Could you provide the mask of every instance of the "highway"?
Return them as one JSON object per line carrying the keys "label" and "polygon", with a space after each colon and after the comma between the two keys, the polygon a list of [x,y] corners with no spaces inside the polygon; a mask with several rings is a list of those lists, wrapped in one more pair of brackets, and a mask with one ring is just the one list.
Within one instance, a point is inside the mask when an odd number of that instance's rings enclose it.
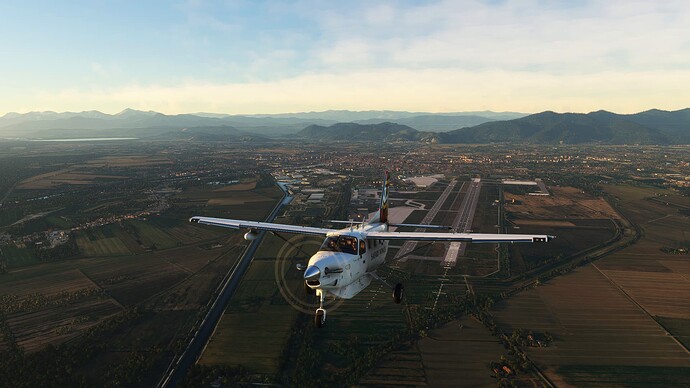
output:
{"label": "highway", "polygon": [[[232,269],[224,277],[215,294],[215,298],[202,322],[198,325],[191,339],[183,353],[173,359],[166,372],[157,387],[175,387],[187,375],[188,371],[198,360],[222,316],[226,306],[235,291],[253,259],[254,255],[266,232],[262,231],[255,240],[253,240],[245,250],[243,255]],[[274,220],[283,206],[290,202],[291,198],[281,185],[284,195],[265,221],[269,222]]]}
{"label": "highway", "polygon": [[[478,201],[481,188],[481,182],[480,178],[474,178],[471,183],[461,205],[461,207],[453,223],[452,227],[455,232],[471,232],[472,223]],[[445,267],[453,267],[456,265],[458,256],[462,256],[468,243],[455,242],[451,242],[441,265]]]}
{"label": "highway", "polygon": [[[445,202],[457,183],[456,179],[452,179],[447,187],[421,222],[419,224],[426,225],[430,225],[438,212]],[[408,259],[404,257],[414,250],[417,244],[417,241],[406,241],[397,253],[394,260],[400,259],[401,262],[404,262]],[[416,232],[423,232],[427,229],[417,227]]]}

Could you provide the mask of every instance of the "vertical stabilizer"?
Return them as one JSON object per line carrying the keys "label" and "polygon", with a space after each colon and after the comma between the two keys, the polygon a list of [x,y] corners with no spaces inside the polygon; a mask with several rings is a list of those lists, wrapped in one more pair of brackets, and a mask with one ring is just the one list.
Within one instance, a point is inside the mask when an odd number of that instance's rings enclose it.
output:
{"label": "vertical stabilizer", "polygon": [[388,223],[389,196],[389,188],[390,184],[389,177],[389,173],[390,172],[386,171],[382,189],[381,193],[379,213],[379,221],[382,223]]}

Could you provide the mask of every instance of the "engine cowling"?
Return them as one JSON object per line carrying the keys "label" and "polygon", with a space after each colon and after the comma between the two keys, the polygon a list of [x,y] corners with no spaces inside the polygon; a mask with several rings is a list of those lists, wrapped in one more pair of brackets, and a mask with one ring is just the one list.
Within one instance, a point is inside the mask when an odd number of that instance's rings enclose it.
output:
{"label": "engine cowling", "polygon": [[244,239],[248,241],[252,241],[256,239],[258,237],[258,233],[256,231],[252,230],[251,230],[244,234]]}

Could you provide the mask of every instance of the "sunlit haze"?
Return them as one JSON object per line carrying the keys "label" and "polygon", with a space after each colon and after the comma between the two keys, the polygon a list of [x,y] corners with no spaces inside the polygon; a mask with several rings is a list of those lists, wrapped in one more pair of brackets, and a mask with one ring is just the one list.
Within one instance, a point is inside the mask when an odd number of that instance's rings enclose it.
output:
{"label": "sunlit haze", "polygon": [[24,2],[0,3],[0,34],[3,38],[1,62],[0,112],[100,110],[111,114],[128,107],[165,113],[218,112],[234,114],[315,111],[334,109],[365,110],[381,109],[438,112],[479,110],[537,112],[545,110],[586,112],[601,109],[627,114],[653,108],[672,110],[690,106],[690,4],[686,1],[645,2],[629,1],[529,1],[273,2],[234,1],[140,2]]}

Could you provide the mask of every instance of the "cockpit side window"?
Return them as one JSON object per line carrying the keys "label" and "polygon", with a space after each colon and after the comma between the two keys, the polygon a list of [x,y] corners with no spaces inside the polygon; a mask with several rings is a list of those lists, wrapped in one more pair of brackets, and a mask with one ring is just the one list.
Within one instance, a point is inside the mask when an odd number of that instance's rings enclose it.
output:
{"label": "cockpit side window", "polygon": [[366,251],[366,244],[364,240],[359,240],[359,254],[361,255],[365,253]]}

